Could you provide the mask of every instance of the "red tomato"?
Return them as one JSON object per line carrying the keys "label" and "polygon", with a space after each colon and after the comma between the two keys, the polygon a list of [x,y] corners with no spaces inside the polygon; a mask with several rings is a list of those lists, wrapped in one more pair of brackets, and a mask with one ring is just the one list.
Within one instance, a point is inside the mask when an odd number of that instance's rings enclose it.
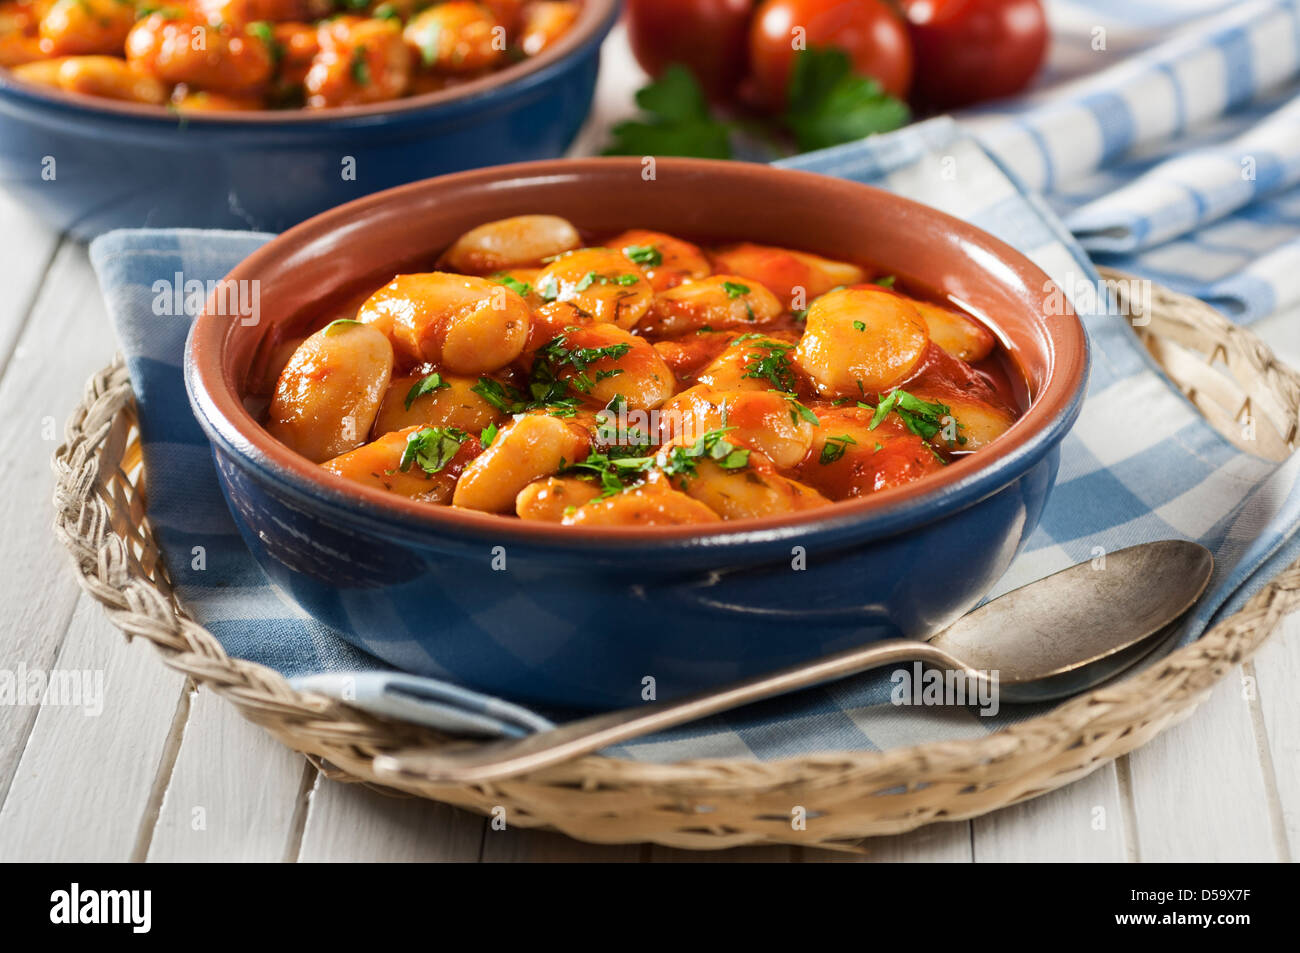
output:
{"label": "red tomato", "polygon": [[1045,56],[1049,33],[1041,0],[903,0],[916,58],[916,73],[912,98],[915,105],[926,110],[941,111],[1014,94],[1025,88],[1037,72]]}
{"label": "red tomato", "polygon": [[849,54],[856,72],[877,79],[889,94],[905,97],[911,85],[913,68],[911,46],[905,26],[892,9],[880,0],[765,0],[755,14],[750,31],[750,59],[757,95],[770,109],[777,110],[786,106],[790,75],[796,48],[837,47]]}
{"label": "red tomato", "polygon": [[628,0],[626,16],[632,50],[638,62],[650,75],[657,76],[670,64],[679,63],[692,71],[712,100],[732,101],[747,69],[747,38],[749,19],[756,0]]}

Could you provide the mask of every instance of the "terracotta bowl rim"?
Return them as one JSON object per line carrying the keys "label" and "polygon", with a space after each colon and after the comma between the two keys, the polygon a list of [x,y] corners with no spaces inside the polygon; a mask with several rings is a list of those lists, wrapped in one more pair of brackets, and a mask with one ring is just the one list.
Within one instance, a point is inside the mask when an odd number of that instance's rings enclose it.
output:
{"label": "terracotta bowl rim", "polygon": [[[1063,313],[1039,322],[1049,349],[1046,383],[1011,430],[984,449],[914,483],[802,513],[692,526],[656,527],[573,527],[419,503],[351,482],[320,468],[273,439],[250,415],[223,368],[227,341],[237,332],[237,322],[205,311],[195,320],[186,346],[185,379],[191,402],[206,435],[244,465],[272,478],[277,487],[341,519],[378,526],[397,536],[431,542],[444,537],[537,543],[564,548],[609,549],[640,543],[660,545],[728,546],[801,537],[823,532],[875,539],[929,522],[975,503],[1013,481],[1057,445],[1076,420],[1086,389],[1090,356],[1086,331],[1067,301]],[[325,212],[287,231],[258,249],[227,275],[228,280],[246,280],[265,272],[265,267],[362,218],[375,207],[402,202],[418,193],[450,191],[520,179],[569,178],[611,169],[629,174],[642,168],[640,157],[548,160],[493,167],[432,178],[370,195]],[[871,192],[873,202],[938,220],[945,229],[991,253],[1031,288],[1056,288],[1044,272],[1013,248],[974,226],[916,202],[867,185],[808,172],[730,161],[658,158],[660,175],[743,177],[755,191],[792,180],[824,191],[832,209],[839,195],[847,201]]]}
{"label": "terracotta bowl rim", "polygon": [[595,43],[600,44],[620,11],[621,0],[583,0],[583,8],[572,28],[557,43],[533,57],[450,89],[366,105],[340,107],[323,110],[216,110],[179,113],[164,106],[128,102],[69,92],[22,80],[0,67],[0,92],[38,106],[54,107],[74,114],[90,114],[151,121],[175,127],[182,118],[187,127],[206,126],[261,128],[287,126],[372,125],[377,121],[423,112],[435,113],[438,107],[463,104],[471,108],[481,100],[486,105],[490,94],[511,90],[517,93],[546,81],[568,58]]}

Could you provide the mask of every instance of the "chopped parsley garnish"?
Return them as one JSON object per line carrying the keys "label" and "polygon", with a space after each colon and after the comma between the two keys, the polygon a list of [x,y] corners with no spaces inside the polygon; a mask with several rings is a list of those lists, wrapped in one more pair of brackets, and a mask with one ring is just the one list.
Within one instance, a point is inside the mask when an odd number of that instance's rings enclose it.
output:
{"label": "chopped parsley garnish", "polygon": [[[582,393],[589,393],[597,382],[622,373],[622,369],[601,370],[597,373],[594,381],[586,372],[592,364],[602,360],[619,360],[631,350],[630,344],[617,344],[596,348],[567,348],[565,335],[561,334],[536,352],[530,383],[530,391],[535,400],[547,403],[568,397],[568,385]],[[560,378],[558,373],[565,367],[572,368],[575,372],[567,381]]]}
{"label": "chopped parsley garnish", "polygon": [[[788,352],[793,349],[793,345],[787,343],[764,338],[760,335],[754,335],[761,340],[754,346],[760,349],[746,354],[746,370],[743,377],[769,381],[777,391],[792,392],[797,384],[793,365],[788,357]],[[746,339],[747,335],[732,344]]]}
{"label": "chopped parsley garnish", "polygon": [[663,257],[661,252],[653,246],[629,246],[623,249],[624,255],[636,264],[648,267],[657,267],[663,263]]}
{"label": "chopped parsley garnish", "polygon": [[723,281],[723,288],[730,300],[734,300],[751,292],[751,288],[743,284],[729,281]]}
{"label": "chopped parsley garnish", "polygon": [[338,333],[345,328],[353,326],[360,326],[362,322],[352,319],[341,318],[333,321],[326,325],[323,329],[326,335],[332,336]]}
{"label": "chopped parsley garnish", "polygon": [[364,86],[369,85],[371,78],[369,65],[366,58],[365,47],[359,46],[354,49],[350,65],[351,76],[358,85]]}
{"label": "chopped parsley garnish", "polygon": [[532,286],[527,282],[521,281],[505,273],[499,273],[493,276],[493,280],[515,292],[522,297],[526,297],[532,292]]}
{"label": "chopped parsley garnish", "polygon": [[422,65],[426,67],[432,66],[437,60],[440,50],[441,29],[427,29],[417,35],[417,43],[421,56]]}
{"label": "chopped parsley garnish", "polygon": [[896,281],[896,276],[892,275],[888,275],[873,279],[872,283],[885,288],[892,288]]}
{"label": "chopped parsley garnish", "polygon": [[943,429],[942,419],[950,414],[950,407],[938,402],[928,402],[900,389],[896,389],[888,394],[877,406],[869,427],[875,430],[891,411],[898,414],[910,431],[926,440],[930,440]]}
{"label": "chopped parsley garnish", "polygon": [[846,434],[837,436],[827,437],[819,456],[819,464],[828,465],[837,461],[843,457],[848,445],[856,445],[857,441],[851,436]]}
{"label": "chopped parsley garnish", "polygon": [[442,379],[440,373],[434,372],[424,377],[409,389],[404,401],[405,409],[409,411],[414,403],[418,398],[442,388],[447,388],[451,386]]}
{"label": "chopped parsley garnish", "polygon": [[539,296],[546,302],[554,302],[559,296],[560,291],[558,286],[558,282],[554,275],[550,275],[538,284],[536,289]]}
{"label": "chopped parsley garnish", "polygon": [[248,24],[246,28],[247,32],[255,36],[262,41],[267,48],[272,60],[273,65],[278,64],[284,55],[284,48],[275,38],[272,25],[266,21],[256,21]]}
{"label": "chopped parsley garnish", "polygon": [[393,3],[385,2],[377,6],[373,12],[373,16],[379,19],[392,19],[401,20],[401,15]]}
{"label": "chopped parsley garnish", "polygon": [[816,426],[820,426],[820,420],[813,411],[801,403],[793,393],[784,392],[780,394],[785,398],[789,406],[789,410],[792,423],[797,425],[801,419]]}
{"label": "chopped parsley garnish", "polygon": [[499,429],[496,423],[491,423],[481,431],[480,438],[481,445],[485,448],[489,447],[496,438]]}
{"label": "chopped parsley garnish", "polygon": [[594,284],[615,284],[625,287],[634,285],[641,280],[639,275],[627,273],[614,276],[602,275],[595,272],[587,272],[574,286],[574,291],[578,293],[586,291]]}
{"label": "chopped parsley garnish", "polygon": [[859,320],[854,320],[853,325],[854,329],[860,332],[866,331],[866,327],[865,323]]}
{"label": "chopped parsley garnish", "polygon": [[704,434],[691,447],[675,446],[661,449],[653,455],[626,456],[626,447],[590,454],[584,460],[565,468],[563,472],[576,472],[595,475],[601,481],[603,498],[619,494],[641,482],[641,476],[653,468],[657,468],[666,475],[687,478],[697,476],[697,464],[703,460],[712,461],[725,470],[738,470],[748,466],[750,450],[736,446],[725,438],[725,433],[734,428],[721,428]]}
{"label": "chopped parsley garnish", "polygon": [[404,472],[409,471],[413,463],[429,474],[438,473],[448,465],[468,437],[467,433],[456,428],[427,427],[409,434],[398,466]]}
{"label": "chopped parsley garnish", "polygon": [[[617,344],[596,348],[583,347],[569,348],[562,333],[536,352],[526,394],[488,377],[481,377],[471,390],[502,412],[513,415],[546,408],[554,416],[573,416],[577,409],[578,399],[571,390],[587,395],[598,382],[623,374],[622,368],[603,369],[595,372],[594,377],[587,373],[591,365],[602,360],[619,360],[631,350],[631,344]],[[564,369],[571,369],[574,373],[566,377],[560,376]]]}
{"label": "chopped parsley garnish", "polygon": [[527,409],[527,403],[522,395],[516,390],[493,379],[485,377],[480,377],[478,383],[472,386],[471,390],[502,412],[509,414],[520,413]]}

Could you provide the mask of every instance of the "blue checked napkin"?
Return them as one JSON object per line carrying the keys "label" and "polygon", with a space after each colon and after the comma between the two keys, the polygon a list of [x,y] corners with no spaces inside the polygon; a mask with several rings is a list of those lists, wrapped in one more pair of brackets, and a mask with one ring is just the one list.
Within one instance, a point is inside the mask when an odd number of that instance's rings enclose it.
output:
{"label": "blue checked napkin", "polygon": [[1056,1],[1049,5],[1055,32],[1046,84],[1034,94],[963,116],[963,123],[1015,177],[1043,194],[1096,262],[1154,279],[1171,288],[1203,298],[1237,321],[1250,322],[1300,301],[1300,104],[1295,83],[1300,66],[1300,4],[1295,0],[1090,0],[1086,3]]}
{"label": "blue checked napkin", "polygon": [[[155,280],[215,280],[270,236],[190,231],[124,231],[101,237],[90,250],[140,401],[141,430],[151,487],[150,514],[184,605],[234,655],[270,665],[297,683],[373,710],[461,732],[515,735],[545,727],[556,713],[538,713],[452,685],[392,672],[278,598],[243,547],[221,501],[205,440],[188,410],[179,368],[188,319],[154,315]],[[1240,452],[1216,434],[1146,358],[1123,318],[1089,306],[1106,298],[1087,294],[1076,299],[1095,347],[1090,396],[1077,426],[1063,445],[1059,481],[1039,527],[996,591],[1004,592],[1069,565],[1139,542],[1174,537],[1199,540],[1216,552],[1217,568],[1209,593],[1179,633],[1184,644],[1238,606],[1300,553],[1299,461],[1278,466]],[[1097,276],[1085,253],[1042,198],[1020,181],[1034,165],[1013,146],[998,143],[996,117],[986,113],[958,124],[946,119],[922,123],[893,134],[792,160],[789,165],[882,186],[964,218],[1020,248],[1068,291],[1095,286]],[[971,708],[907,708],[891,704],[891,679],[878,673],[779,699],[612,749],[609,753],[653,762],[703,757],[778,758],[818,750],[873,749],[982,735],[1041,709],[1006,706],[991,717]],[[1065,128],[1048,115],[1072,86],[1004,120],[1011,138],[1038,122],[1055,135]],[[1057,167],[1040,188],[1108,172],[1125,149],[1113,146],[1113,154]],[[1221,78],[1233,61],[1217,30],[1200,28],[1181,48],[1222,57]],[[1252,85],[1246,93],[1218,96],[1219,108],[1267,120]],[[1169,21],[1137,1],[1124,4],[1130,13],[1148,10],[1157,34],[1167,35]],[[1294,18],[1292,4],[1250,4],[1252,16],[1264,10]],[[1155,169],[1150,161],[1111,186],[1110,192]],[[1296,72],[1295,31],[1286,35],[1289,77]],[[1253,201],[1219,223],[1274,199],[1262,190]],[[1102,228],[1109,235],[1142,230],[1130,221]],[[1179,240],[1194,240],[1213,224],[1207,217]],[[1132,143],[1157,140],[1131,123]],[[1171,227],[1162,213],[1151,212],[1159,223],[1141,234]],[[1187,82],[1199,83],[1205,64],[1199,59]],[[1230,129],[1227,148],[1248,129]],[[1259,43],[1283,36],[1274,25]],[[1250,298],[1253,308],[1282,296]],[[1161,53],[1159,42],[1133,60]],[[1228,15],[1239,19],[1246,5],[1236,5]],[[1187,147],[1163,143],[1171,156]],[[1136,82],[1146,72],[1130,64]]]}

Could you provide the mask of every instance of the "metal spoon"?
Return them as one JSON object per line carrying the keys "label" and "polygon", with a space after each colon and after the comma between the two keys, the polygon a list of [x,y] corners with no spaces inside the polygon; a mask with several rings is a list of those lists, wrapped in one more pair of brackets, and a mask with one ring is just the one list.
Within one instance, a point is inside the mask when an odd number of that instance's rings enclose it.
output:
{"label": "metal spoon", "polygon": [[627,740],[761,700],[899,662],[920,661],[939,668],[964,671],[975,688],[981,680],[1005,702],[1034,702],[1071,695],[1103,682],[1140,661],[1162,640],[1155,639],[1199,599],[1213,573],[1212,553],[1196,543],[1172,540],[1144,544],[1106,555],[1103,569],[1084,562],[1004,595],[970,613],[927,641],[900,639],[881,641],[684,698],[592,716],[522,738],[449,746],[435,752],[413,751],[375,758],[376,774],[394,777],[411,772],[429,780],[458,783],[494,781],[546,767]]}

